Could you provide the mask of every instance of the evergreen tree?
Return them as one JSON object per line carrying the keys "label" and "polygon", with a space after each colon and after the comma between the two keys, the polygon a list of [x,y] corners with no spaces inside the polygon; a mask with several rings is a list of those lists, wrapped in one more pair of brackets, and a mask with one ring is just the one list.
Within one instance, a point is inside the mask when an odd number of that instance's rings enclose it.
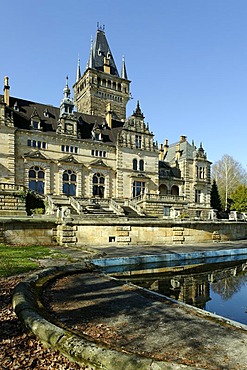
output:
{"label": "evergreen tree", "polygon": [[212,184],[211,191],[211,207],[214,209],[218,210],[219,212],[222,211],[222,206],[220,196],[218,191],[218,187],[215,179],[214,179]]}

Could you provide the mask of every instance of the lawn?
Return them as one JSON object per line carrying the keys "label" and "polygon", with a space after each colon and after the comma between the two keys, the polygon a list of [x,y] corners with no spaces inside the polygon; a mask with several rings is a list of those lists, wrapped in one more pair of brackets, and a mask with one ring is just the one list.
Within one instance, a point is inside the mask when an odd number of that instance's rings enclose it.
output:
{"label": "lawn", "polygon": [[38,263],[38,259],[45,258],[51,258],[55,254],[53,249],[48,247],[40,246],[12,246],[8,245],[0,244],[0,277],[5,277],[25,273],[38,268],[39,267]]}

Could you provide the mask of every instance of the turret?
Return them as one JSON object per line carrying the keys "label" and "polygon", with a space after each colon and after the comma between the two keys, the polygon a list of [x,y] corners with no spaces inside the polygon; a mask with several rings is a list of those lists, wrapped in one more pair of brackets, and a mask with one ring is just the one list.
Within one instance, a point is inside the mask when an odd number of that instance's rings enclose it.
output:
{"label": "turret", "polygon": [[73,101],[70,97],[70,90],[68,84],[68,75],[66,78],[66,85],[63,91],[64,97],[62,101],[61,100],[60,109],[60,117],[64,115],[72,115],[73,113],[74,105]]}

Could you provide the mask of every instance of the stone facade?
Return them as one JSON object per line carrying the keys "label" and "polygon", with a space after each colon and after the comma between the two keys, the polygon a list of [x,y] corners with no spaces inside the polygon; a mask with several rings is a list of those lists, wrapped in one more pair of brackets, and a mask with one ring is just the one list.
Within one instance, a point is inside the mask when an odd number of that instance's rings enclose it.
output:
{"label": "stone facade", "polygon": [[[54,203],[49,208],[50,212],[62,207],[66,202],[63,197],[70,197],[66,205],[79,214],[87,200],[88,204],[93,200],[99,203],[108,200],[114,210],[118,210],[118,214],[125,213],[124,207],[130,208],[138,214],[147,216],[173,218],[190,216],[199,219],[207,219],[210,209],[210,164],[201,144],[198,150],[195,145],[188,142],[185,136],[181,136],[179,142],[168,146],[167,140],[159,147],[145,119],[138,101],[136,108],[131,116],[126,119],[126,106],[130,96],[130,81],[127,76],[125,62],[123,58],[121,73],[119,74],[103,29],[98,28],[95,41],[91,46],[89,62],[82,76],[78,63],[77,77],[74,87],[74,99],[71,98],[67,79],[60,108],[24,100],[10,96],[9,78],[4,79],[4,94],[0,99],[0,183],[23,187],[42,195],[49,204]],[[16,203],[16,215],[23,212]]]}

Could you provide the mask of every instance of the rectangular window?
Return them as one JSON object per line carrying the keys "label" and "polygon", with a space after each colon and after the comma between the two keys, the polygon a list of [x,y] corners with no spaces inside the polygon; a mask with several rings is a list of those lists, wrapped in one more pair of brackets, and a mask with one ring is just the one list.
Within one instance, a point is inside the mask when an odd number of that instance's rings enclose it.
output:
{"label": "rectangular window", "polygon": [[98,150],[93,150],[92,148],[91,153],[92,156],[102,157],[106,157],[106,151]]}
{"label": "rectangular window", "polygon": [[65,152],[63,151],[65,151],[65,146],[63,144],[61,147],[61,151]]}
{"label": "rectangular window", "polygon": [[195,203],[201,203],[201,190],[195,190]]}
{"label": "rectangular window", "polygon": [[32,125],[34,129],[39,129],[40,127],[39,122],[37,121],[32,121]]}
{"label": "rectangular window", "polygon": [[76,155],[78,152],[78,147],[76,147],[74,149]]}
{"label": "rectangular window", "polygon": [[47,144],[48,143],[39,141],[28,139],[27,142],[27,146],[34,147],[34,148],[38,147],[39,148],[46,149],[47,145]]}
{"label": "rectangular window", "polygon": [[141,138],[142,139],[141,135],[135,135],[135,142],[136,148],[141,148],[141,140],[142,142]]}
{"label": "rectangular window", "polygon": [[145,182],[138,181],[134,181],[133,183],[132,192],[133,197],[136,197],[144,193],[145,189]]}
{"label": "rectangular window", "polygon": [[166,206],[164,206],[164,216],[170,216],[170,207]]}

